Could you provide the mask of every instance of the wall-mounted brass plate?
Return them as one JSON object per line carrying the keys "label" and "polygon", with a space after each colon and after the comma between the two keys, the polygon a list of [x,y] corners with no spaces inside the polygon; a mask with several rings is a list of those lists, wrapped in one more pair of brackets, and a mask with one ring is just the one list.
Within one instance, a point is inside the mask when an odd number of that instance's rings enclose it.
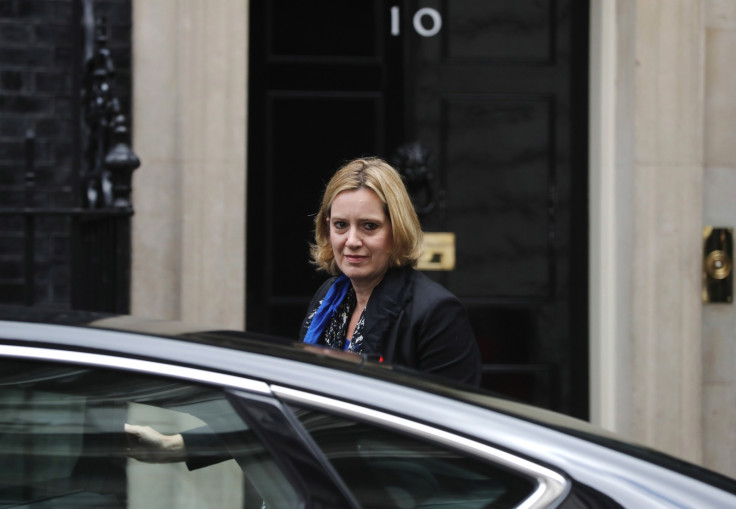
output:
{"label": "wall-mounted brass plate", "polygon": [[424,237],[424,250],[422,256],[418,262],[417,269],[427,271],[449,271],[455,269],[455,234],[443,232],[425,232]]}
{"label": "wall-mounted brass plate", "polygon": [[733,299],[733,228],[722,228],[707,226],[703,228],[703,266],[702,270],[703,290],[703,303],[731,303]]}

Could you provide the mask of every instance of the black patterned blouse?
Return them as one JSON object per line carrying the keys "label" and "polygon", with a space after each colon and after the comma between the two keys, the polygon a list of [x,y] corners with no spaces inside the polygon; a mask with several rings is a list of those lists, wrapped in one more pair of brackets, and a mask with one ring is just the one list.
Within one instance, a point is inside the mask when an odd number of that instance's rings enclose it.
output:
{"label": "black patterned blouse", "polygon": [[[357,301],[354,289],[350,287],[343,301],[338,307],[331,318],[319,340],[318,344],[327,346],[332,349],[337,350],[343,350],[355,353],[362,353],[363,349],[363,334],[364,326],[365,310],[364,308],[357,323],[352,338],[346,338],[347,329],[353,311],[357,305]],[[304,326],[308,328],[322,301],[320,301],[315,308],[311,310],[305,322]]]}

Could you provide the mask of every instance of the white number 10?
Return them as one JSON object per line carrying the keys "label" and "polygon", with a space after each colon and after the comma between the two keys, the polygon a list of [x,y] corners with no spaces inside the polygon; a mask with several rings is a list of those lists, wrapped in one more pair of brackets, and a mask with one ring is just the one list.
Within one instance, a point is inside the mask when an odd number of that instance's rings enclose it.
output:
{"label": "white number 10", "polygon": [[[432,37],[439,33],[442,27],[442,18],[440,14],[436,9],[426,7],[417,10],[413,17],[413,26],[415,30],[420,36],[427,37]],[[400,35],[400,10],[398,6],[391,7],[391,35],[396,36]],[[426,28],[422,23],[422,17],[429,16],[432,23],[430,28]]]}

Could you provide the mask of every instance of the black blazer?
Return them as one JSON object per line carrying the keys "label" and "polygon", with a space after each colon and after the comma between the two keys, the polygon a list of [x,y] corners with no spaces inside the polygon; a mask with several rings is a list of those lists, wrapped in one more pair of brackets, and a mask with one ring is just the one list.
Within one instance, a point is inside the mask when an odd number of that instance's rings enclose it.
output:
{"label": "black blazer", "polygon": [[[460,382],[479,385],[481,377],[481,363],[479,350],[464,307],[457,297],[422,273],[411,268],[390,269],[371,295],[366,310],[364,334],[364,354],[394,364],[430,373]],[[186,463],[189,469],[193,470],[225,460],[231,457],[217,436],[206,427],[182,433],[185,444],[191,455]],[[310,304],[307,317],[315,310],[336,278],[329,278],[317,291]],[[299,333],[302,341],[308,330],[306,316]],[[203,452],[199,455],[195,453],[200,447]]]}
{"label": "black blazer", "polygon": [[[479,385],[481,377],[481,362],[479,350],[465,308],[456,296],[424,274],[409,267],[389,270],[377,287],[372,292],[365,312],[364,353],[372,357],[383,357],[383,362],[399,365],[449,378],[461,382]],[[314,296],[308,309],[307,317],[316,309],[336,278],[329,278],[319,289]],[[306,335],[308,322],[305,316],[300,333],[300,340]]]}

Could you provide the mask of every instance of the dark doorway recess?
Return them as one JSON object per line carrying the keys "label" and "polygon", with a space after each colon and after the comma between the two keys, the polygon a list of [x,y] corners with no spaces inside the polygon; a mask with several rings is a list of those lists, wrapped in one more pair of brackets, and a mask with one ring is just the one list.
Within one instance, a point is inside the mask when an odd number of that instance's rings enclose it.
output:
{"label": "dark doorway recess", "polygon": [[309,299],[322,278],[307,261],[313,219],[325,181],[343,161],[361,155],[378,155],[396,163],[409,179],[413,153],[425,170],[409,181],[425,232],[454,232],[457,262],[453,270],[427,272],[461,298],[467,305],[484,359],[484,386],[515,398],[583,418],[588,417],[588,213],[587,202],[588,0],[531,0],[319,1],[251,0],[249,110],[247,328],[294,337]]}

